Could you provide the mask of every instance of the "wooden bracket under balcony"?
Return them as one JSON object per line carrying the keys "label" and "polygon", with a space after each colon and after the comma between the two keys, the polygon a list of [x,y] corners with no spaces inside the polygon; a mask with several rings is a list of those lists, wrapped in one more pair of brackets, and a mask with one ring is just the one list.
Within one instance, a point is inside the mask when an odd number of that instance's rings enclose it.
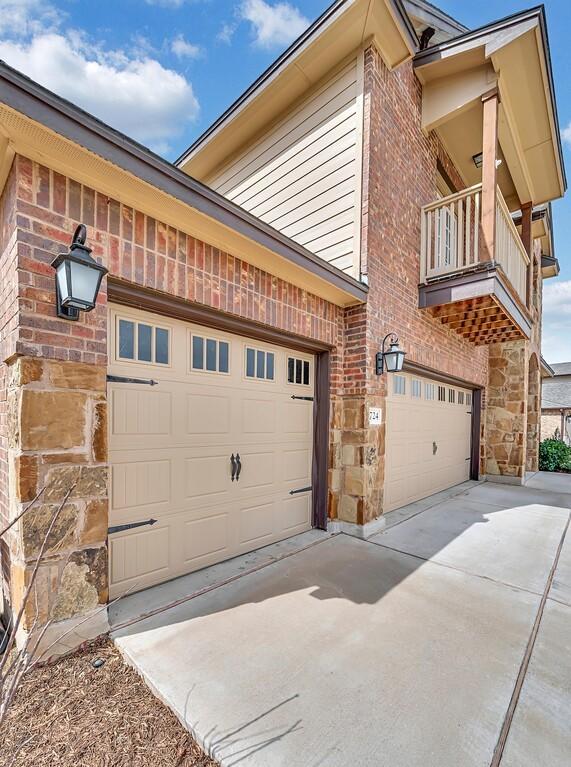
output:
{"label": "wooden bracket under balcony", "polygon": [[463,273],[435,280],[419,287],[419,307],[429,310],[431,314],[467,340],[477,345],[522,339],[530,339],[531,335],[531,319],[514,295],[501,269],[491,264],[483,264],[481,268],[470,273]]}

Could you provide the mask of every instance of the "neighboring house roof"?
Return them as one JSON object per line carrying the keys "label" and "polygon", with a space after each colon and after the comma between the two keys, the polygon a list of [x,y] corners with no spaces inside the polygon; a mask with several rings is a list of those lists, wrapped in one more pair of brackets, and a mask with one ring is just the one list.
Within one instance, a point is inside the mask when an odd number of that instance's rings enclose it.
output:
{"label": "neighboring house roof", "polygon": [[164,210],[184,228],[195,236],[280,276],[274,269],[293,269],[302,286],[320,296],[320,290],[333,290],[332,299],[342,305],[366,300],[367,290],[365,286],[216,192],[197,181],[148,149],[0,61],[0,120],[2,127],[0,138],[0,189],[6,180],[15,152],[43,162],[50,161],[54,168],[93,185],[98,183],[101,191],[112,195],[131,195],[130,203],[151,208],[158,217]]}
{"label": "neighboring house roof", "polygon": [[175,165],[184,169],[196,178],[206,181],[221,159],[226,159],[293,102],[301,97],[343,59],[351,54],[368,38],[375,39],[388,67],[393,68],[411,58],[418,49],[418,37],[401,0],[336,0],[277,60],[175,161]]}
{"label": "neighboring house roof", "polygon": [[550,366],[553,368],[555,376],[559,376],[566,375],[571,376],[571,362],[565,362],[563,363],[554,363]]}
{"label": "neighboring house roof", "polygon": [[549,410],[565,408],[571,408],[571,361],[564,363],[557,363],[550,365],[554,373],[553,377],[544,379],[542,385],[542,410]]}

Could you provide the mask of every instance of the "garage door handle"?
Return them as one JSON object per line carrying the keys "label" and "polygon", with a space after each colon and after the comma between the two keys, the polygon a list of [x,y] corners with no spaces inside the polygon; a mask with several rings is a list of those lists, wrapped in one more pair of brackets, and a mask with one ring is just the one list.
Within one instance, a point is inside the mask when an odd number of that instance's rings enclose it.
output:
{"label": "garage door handle", "polygon": [[237,453],[236,456],[237,470],[236,477],[236,481],[239,481],[240,475],[242,468],[242,466],[239,453]]}
{"label": "garage door handle", "polygon": [[233,482],[235,478],[237,466],[236,461],[234,454],[231,454],[230,460],[231,462],[232,468],[231,481]]}

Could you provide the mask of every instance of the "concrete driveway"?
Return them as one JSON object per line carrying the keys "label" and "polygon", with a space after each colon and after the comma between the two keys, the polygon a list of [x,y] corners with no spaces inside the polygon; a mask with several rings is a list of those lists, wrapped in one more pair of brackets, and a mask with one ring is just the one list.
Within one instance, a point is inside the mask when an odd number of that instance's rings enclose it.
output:
{"label": "concrete driveway", "polygon": [[[366,542],[345,535],[317,536],[286,544],[284,557],[260,562],[255,570],[218,586],[204,573],[196,584],[206,592],[115,631],[116,643],[161,698],[178,714],[204,748],[225,766],[272,767],[417,767],[525,767],[570,765],[571,759],[571,533],[565,538],[571,509],[571,476],[537,474],[525,487],[469,483],[389,515],[387,529]],[[156,594],[134,595],[111,612],[116,626],[170,593],[181,600],[181,585],[174,582]]]}

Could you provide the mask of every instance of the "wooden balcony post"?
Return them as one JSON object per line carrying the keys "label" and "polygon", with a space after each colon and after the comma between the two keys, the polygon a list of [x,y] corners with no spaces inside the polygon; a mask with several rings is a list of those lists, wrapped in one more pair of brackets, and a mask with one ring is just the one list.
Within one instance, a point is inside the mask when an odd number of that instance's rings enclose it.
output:
{"label": "wooden balcony post", "polygon": [[521,238],[525,249],[529,258],[529,262],[527,270],[526,299],[526,304],[529,309],[532,303],[533,277],[532,239],[532,214],[533,202],[528,202],[521,205]]}
{"label": "wooden balcony post", "polygon": [[482,252],[481,260],[495,260],[497,167],[496,168],[498,140],[498,117],[499,95],[497,87],[482,96],[483,106],[482,194],[482,217],[481,221],[483,241],[485,246]]}

